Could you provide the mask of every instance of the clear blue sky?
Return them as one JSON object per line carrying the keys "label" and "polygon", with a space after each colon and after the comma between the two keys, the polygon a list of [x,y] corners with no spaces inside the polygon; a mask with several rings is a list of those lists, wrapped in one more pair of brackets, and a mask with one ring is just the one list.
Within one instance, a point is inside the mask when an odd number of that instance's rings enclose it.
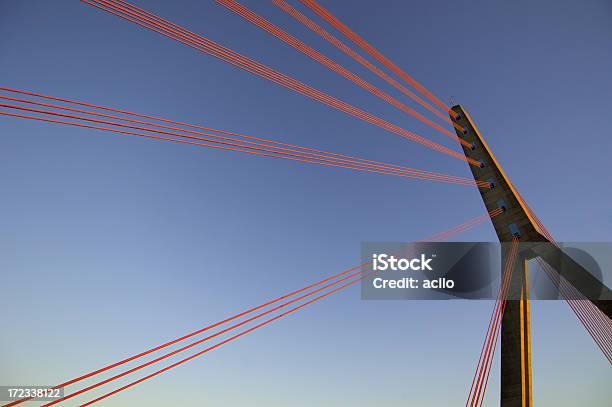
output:
{"label": "clear blue sky", "polygon": [[[142,350],[358,263],[361,241],[414,241],[485,212],[479,194],[473,188],[357,173],[137,139],[111,137],[91,131],[2,118],[0,122],[0,257],[2,328],[0,339],[0,384],[53,384]],[[472,1],[320,1],[325,6],[443,100],[453,99],[467,107],[511,179],[554,236],[561,241],[612,241],[611,151],[612,65],[612,4],[606,0]],[[350,117],[74,0],[5,0],[0,3],[0,83],[4,86],[30,90],[421,168],[469,177],[467,165]],[[357,286],[110,400],[104,406],[165,405],[253,406],[350,406],[461,405],[465,400],[492,305],[488,302],[361,302]],[[433,140],[458,149],[454,144],[209,0],[149,0],[137,4],[261,62]],[[611,367],[564,302],[532,303],[534,402],[540,406],[610,405]],[[397,97],[402,97],[268,2],[251,0],[243,3]],[[487,223],[457,240],[495,241],[493,229]],[[496,405],[499,383],[495,364],[486,404]]]}

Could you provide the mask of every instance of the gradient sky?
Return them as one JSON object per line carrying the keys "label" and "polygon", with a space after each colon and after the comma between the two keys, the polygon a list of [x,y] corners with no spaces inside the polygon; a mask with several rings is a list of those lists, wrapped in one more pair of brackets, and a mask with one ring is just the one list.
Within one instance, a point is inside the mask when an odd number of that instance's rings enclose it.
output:
{"label": "gradient sky", "polygon": [[[117,136],[82,129],[4,118],[0,119],[0,259],[2,326],[0,337],[0,384],[54,384],[127,356],[359,263],[361,241],[415,241],[485,212],[475,188],[401,179]],[[469,111],[512,181],[559,241],[612,241],[611,103],[612,99],[612,3],[605,0],[430,1],[320,1],[325,6],[447,103],[451,97]],[[467,164],[396,136],[74,0],[4,0],[0,2],[0,84],[110,106],[469,178]],[[356,286],[111,399],[104,406],[165,405],[252,406],[451,406],[465,401],[492,306],[492,302],[361,301]],[[210,0],[148,1],[134,3],[248,56],[442,144],[459,149],[452,141],[396,110]],[[539,301],[532,304],[534,403],[539,406],[610,405],[611,367],[565,303]],[[264,0],[242,3],[399,98],[394,90]],[[469,241],[496,241],[492,226],[486,224],[455,239]],[[496,363],[485,404],[498,404],[499,383]]]}

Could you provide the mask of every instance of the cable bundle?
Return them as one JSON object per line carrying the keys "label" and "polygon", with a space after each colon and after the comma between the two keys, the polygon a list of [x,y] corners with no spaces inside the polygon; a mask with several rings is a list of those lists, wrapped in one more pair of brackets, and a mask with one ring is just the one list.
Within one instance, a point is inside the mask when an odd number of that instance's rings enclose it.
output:
{"label": "cable bundle", "polygon": [[328,94],[272,69],[267,66],[197,34],[122,0],[80,0],[83,2],[158,33],[197,50],[217,58],[232,65],[334,108],[391,132],[421,144],[436,151],[446,154],[475,166],[480,166],[479,162],[464,155],[409,131],[345,102],[333,97]]}
{"label": "cable bundle", "polygon": [[[23,113],[12,113],[8,111],[0,111],[1,115],[74,126],[104,131],[116,134],[135,136],[150,139],[176,142],[210,149],[231,151],[254,155],[320,165],[326,167],[335,167],[393,176],[488,188],[489,184],[485,182],[397,165],[379,162],[281,142],[197,125],[165,119],[87,103],[8,88],[0,87],[0,91],[31,97],[27,98],[0,95],[1,107]],[[62,103],[49,103],[49,101]]]}
{"label": "cable bundle", "polygon": [[[348,269],[289,293],[182,336],[132,356],[56,385],[52,388],[64,388],[114,369],[125,364],[152,354],[172,345],[183,343],[188,339],[216,329],[233,321],[232,324],[206,336],[157,357],[68,394],[42,406],[48,407],[65,401],[86,393],[150,366],[194,348],[196,352],[177,361],[84,403],[80,406],[91,405],[181,365],[292,313],[357,283],[376,272],[366,269],[371,261]],[[433,242],[445,240],[485,222],[501,213],[501,209],[496,209],[439,233],[428,237],[419,242]],[[201,349],[195,347],[211,340],[219,340],[219,342]],[[29,401],[29,397],[9,403],[3,407],[13,406]],[[258,320],[265,316],[269,317],[260,322]],[[409,250],[414,250],[413,246],[409,246]]]}

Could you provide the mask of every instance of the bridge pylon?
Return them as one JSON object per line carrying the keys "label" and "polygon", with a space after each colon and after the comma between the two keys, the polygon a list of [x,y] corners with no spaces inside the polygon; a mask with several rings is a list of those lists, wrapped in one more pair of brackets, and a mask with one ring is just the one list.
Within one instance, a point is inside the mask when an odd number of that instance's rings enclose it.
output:
{"label": "bridge pylon", "polygon": [[475,181],[489,182],[490,188],[478,188],[487,211],[502,207],[504,211],[501,215],[495,216],[491,220],[499,240],[502,244],[502,264],[504,264],[513,237],[518,238],[520,244],[510,284],[506,308],[502,318],[501,337],[501,392],[500,403],[501,407],[532,407],[531,331],[530,326],[530,305],[528,281],[528,261],[539,256],[560,274],[575,288],[603,312],[608,318],[612,318],[612,292],[586,270],[546,238],[537,221],[504,172],[467,112],[461,105],[452,106],[453,114],[449,112],[451,119],[461,127],[455,130],[458,137],[469,142],[470,146],[462,145],[465,156],[481,163],[480,167],[469,165]]}

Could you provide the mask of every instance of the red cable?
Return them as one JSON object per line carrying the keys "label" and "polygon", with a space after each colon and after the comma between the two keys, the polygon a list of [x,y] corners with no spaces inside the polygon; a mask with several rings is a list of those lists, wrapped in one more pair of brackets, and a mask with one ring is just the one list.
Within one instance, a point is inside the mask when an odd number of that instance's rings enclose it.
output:
{"label": "red cable", "polygon": [[[373,169],[362,168],[365,166],[346,165],[327,159],[310,159],[300,155],[283,153],[276,151],[214,140],[198,138],[207,142],[222,145],[213,145],[167,137],[163,137],[152,135],[83,124],[60,120],[48,119],[40,117],[0,112],[0,115],[16,117],[87,128],[147,138],[188,144],[201,147],[233,151],[249,154],[294,161],[311,163],[329,167],[338,167],[408,178],[416,178],[460,185],[476,185],[472,180],[466,179],[447,178],[445,175],[436,173],[427,173],[422,170],[407,169],[400,173],[395,170],[382,171]],[[137,127],[71,115],[16,106],[12,105],[0,104],[0,107],[22,110],[86,121],[110,124],[121,127],[132,128]],[[175,133],[139,128],[148,131],[182,137],[195,138]],[[269,150],[271,153],[260,152]],[[477,186],[484,187],[481,183]],[[237,149],[235,146],[243,147]]]}
{"label": "red cable", "polygon": [[315,33],[343,52],[347,55],[398,90],[418,103],[443,120],[452,125],[462,133],[465,129],[455,122],[451,120],[447,114],[442,113],[423,100],[418,96],[380,69],[368,61],[348,46],[310,19],[291,6],[283,0],[272,0],[273,3],[282,10],[293,17]]}
{"label": "red cable", "polygon": [[[313,152],[328,154],[334,156],[344,157],[370,163],[377,163],[377,162],[357,157],[338,154],[312,148],[304,147],[272,140],[250,136],[239,133],[202,126],[179,121],[176,121],[148,115],[141,114],[119,109],[112,108],[73,100],[60,98],[42,94],[2,87],[0,87],[0,90],[8,92],[15,93],[77,105],[133,116],[192,128],[244,138],[252,140],[260,141]],[[129,120],[122,117],[121,120]],[[109,114],[109,117],[116,117]],[[96,113],[101,116],[103,114]],[[388,164],[394,166],[399,167],[399,166]]]}
{"label": "red cable", "polygon": [[476,405],[481,395],[484,397],[485,380],[488,379],[489,372],[497,342],[497,338],[506,304],[507,294],[511,280],[511,276],[514,266],[515,246],[513,243],[504,271],[505,276],[495,308],[492,328],[488,335],[487,344],[483,358],[483,362],[480,367],[480,371],[474,392],[470,406]]}
{"label": "red cable", "polygon": [[[612,321],[604,314],[589,300],[585,297],[570,284],[565,281],[565,279],[561,280],[559,275],[556,271],[540,258],[537,259],[543,269],[559,289],[562,295],[574,313],[609,361],[612,363]],[[541,232],[547,237],[550,242],[556,245],[555,241],[551,234],[527,204],[520,194],[516,193],[519,199],[539,227]],[[583,297],[585,300],[573,299],[577,297]]]}
{"label": "red cable", "polygon": [[[121,2],[126,6],[116,5],[119,1],[114,4],[103,6],[92,4],[97,7],[123,18],[162,34],[194,48],[222,59],[250,72],[264,77],[305,95],[316,99],[325,98],[324,103],[344,111],[348,107],[353,110],[351,114],[403,136],[411,138],[402,132],[407,131],[362,111],[347,104],[343,105],[337,102],[345,103],[335,99],[324,93],[316,90],[270,69],[264,65],[257,63],[242,56],[215,43],[174,24],[168,22],[150,13],[136,7],[126,2]],[[451,154],[458,154],[460,159],[465,159],[465,157],[451,150],[441,151],[439,145],[417,136],[432,149]],[[144,23],[135,20],[131,17],[120,14],[128,9],[136,10],[126,12],[148,22],[155,21],[151,23]],[[221,56],[210,52],[210,47],[214,48]],[[242,64],[236,65],[236,55]],[[193,42],[197,44],[204,44],[204,48],[194,45]],[[180,38],[190,38],[191,43]],[[103,8],[108,7],[119,12],[117,12]],[[472,165],[477,165],[476,161],[472,162],[468,160]],[[89,0],[82,0],[90,5]],[[151,25],[163,28],[152,28]],[[248,69],[241,65],[247,64]],[[194,42],[193,37],[199,40]],[[146,17],[140,17],[143,13]],[[180,35],[181,32],[188,35]],[[272,78],[268,75],[272,72]],[[162,27],[172,27],[170,29]],[[107,0],[102,2],[109,3]]]}
{"label": "red cable", "polygon": [[479,358],[479,364],[477,368],[477,374],[475,374],[475,386],[471,392],[471,398],[470,407],[474,406],[476,394],[479,393],[482,388],[486,367],[488,364],[491,350],[496,339],[495,334],[499,318],[499,314],[502,308],[503,300],[510,277],[510,270],[509,266],[512,259],[510,252],[504,267],[502,283],[495,304],[487,332],[483,346],[484,353],[481,352],[481,358]]}
{"label": "red cable", "polygon": [[[482,406],[487,387],[491,369],[494,354],[498,343],[499,332],[501,328],[502,322],[502,318],[504,314],[505,309],[507,305],[508,297],[507,291],[509,287],[506,289],[506,293],[505,297],[503,301],[503,306],[497,320],[497,324],[495,328],[494,336],[493,345],[488,363],[485,368],[486,372],[485,376],[486,378],[484,383],[482,386],[482,391],[479,403],[479,406]],[[511,255],[513,259],[510,268],[510,274],[514,267],[514,263],[516,259],[516,256],[518,248],[518,239],[513,238],[513,247],[514,251]],[[508,285],[510,284],[510,280],[508,280]]]}
{"label": "red cable", "polygon": [[[216,323],[197,330],[178,338],[117,362],[59,384],[52,388],[66,387],[124,364],[187,339],[194,336],[251,313],[310,289],[347,274],[355,270],[360,269],[371,262],[367,262],[360,265],[353,267],[309,285],[252,308]],[[422,242],[429,241],[438,241],[463,232],[487,220],[500,214],[502,210],[498,208],[485,214],[469,220],[461,224],[442,232],[436,234],[422,240]],[[15,406],[31,399],[32,398],[24,398],[5,405],[4,407]]]}
{"label": "red cable", "polygon": [[[318,296],[311,300],[282,313],[261,323],[260,323],[249,329],[235,335],[217,344],[204,349],[190,356],[163,368],[144,377],[103,395],[84,404],[83,407],[93,404],[112,395],[117,393],[162,373],[212,350],[224,344],[240,337],[273,321],[289,314],[345,288],[360,281],[365,278],[377,272],[378,271],[373,271],[332,290]],[[42,407],[48,407],[60,401],[60,399],[51,403],[46,404]],[[350,276],[345,277],[350,279]],[[359,274],[360,272],[354,273]],[[79,393],[74,393],[75,395]]]}
{"label": "red cable", "polygon": [[[503,272],[503,277],[493,311],[491,317],[477,366],[466,405],[474,406],[479,398],[483,389],[485,379],[488,375],[496,345],[498,332],[501,325],[501,317],[504,312],[509,288],[518,246],[518,240],[514,238]],[[484,398],[484,391],[482,395]]]}
{"label": "red cable", "polygon": [[587,299],[576,299],[580,294],[574,287],[569,284],[551,267],[544,261],[538,257],[538,262],[549,277],[553,282],[572,309],[579,320],[593,339],[597,345],[602,351],[611,364],[612,362],[612,347],[610,343],[610,332],[606,333],[607,329],[595,321],[585,305],[592,303]]}
{"label": "red cable", "polygon": [[[232,132],[176,121],[136,113],[123,110],[110,108],[72,100],[59,98],[20,90],[0,87],[0,90],[32,96],[47,99],[105,110],[133,116],[175,124],[193,128],[201,129],[206,131],[210,131],[268,143],[275,144],[317,153],[327,154],[333,156],[344,157],[365,163],[380,164],[378,162],[352,156],[348,156],[310,148],[280,142],[246,135],[238,133]],[[399,169],[408,168],[392,164],[385,165]],[[116,116],[109,115],[105,117],[118,118],[121,120],[131,121],[130,119],[120,118]],[[462,180],[468,180],[460,177],[446,175],[447,177]],[[104,117],[105,115],[98,113],[88,112],[88,114],[95,114]],[[488,187],[487,183],[483,183],[478,186]],[[56,107],[68,110],[72,109],[56,106]],[[428,173],[428,172],[414,169],[415,171]],[[82,113],[87,111],[80,110]],[[148,124],[155,126],[153,123]],[[36,103],[31,101],[29,103]]]}
{"label": "red cable", "polygon": [[[169,126],[160,125],[148,122],[83,110],[14,98],[0,96],[0,99],[6,99],[14,101],[59,109],[91,115],[110,118],[168,129],[182,131],[193,134],[197,134],[235,142],[264,147],[269,151],[271,149],[278,150],[274,153],[296,156],[293,154],[285,154],[284,151],[294,152],[309,158],[315,157],[315,160],[321,160],[325,162],[338,162],[351,164],[342,167],[361,170],[364,168],[375,168],[375,171],[367,171],[399,176],[418,173],[423,175],[423,178],[453,180],[463,184],[473,185],[474,181],[464,178],[414,169],[406,167],[372,161],[361,159],[353,159],[353,157],[341,155],[318,150],[325,155],[301,151],[305,149],[298,146],[292,146],[293,148],[278,147],[260,143],[240,140],[231,137],[227,137]],[[208,142],[219,143],[218,141],[174,133],[169,133],[175,136],[191,139],[203,140]],[[103,123],[132,128],[142,129],[142,128],[109,122],[103,122]],[[476,181],[476,185],[480,187],[488,187],[488,182]],[[258,139],[270,144],[280,144],[263,139]],[[17,108],[19,107],[8,105],[2,105],[6,107]],[[242,135],[242,137],[252,139],[256,138]],[[146,131],[158,132],[156,130],[146,129]],[[82,120],[89,120],[84,118],[79,118]],[[160,132],[163,134],[169,134],[166,132]],[[388,171],[380,171],[381,168]],[[249,145],[245,148],[252,148]],[[334,157],[344,157],[340,159]],[[329,155],[334,156],[330,159]],[[51,114],[46,111],[45,114]],[[319,163],[313,161],[307,162]]]}
{"label": "red cable", "polygon": [[[88,402],[84,403],[81,407],[89,406],[124,390],[178,366],[234,340],[285,316],[290,314],[300,309],[347,287],[360,281],[364,278],[374,273],[374,272],[365,275],[359,278],[321,295],[311,300],[282,313],[276,316],[266,320],[248,329],[230,337],[212,346],[206,348],[190,356],[165,367],[139,379],[129,383],[117,389],[102,395]],[[44,405],[43,407],[49,407],[57,402],[53,402]]]}
{"label": "red cable", "polygon": [[478,372],[481,368],[481,363],[484,363],[483,357],[484,358],[489,339],[494,326],[494,322],[496,317],[496,313],[498,306],[499,299],[501,298],[506,279],[507,274],[507,264],[506,264],[503,271],[502,275],[502,279],[495,304],[490,319],[487,329],[484,342],[482,346],[480,355],[477,363],[476,372],[473,378],[470,389],[468,398],[468,402],[466,402],[466,407],[471,397],[478,374]]}
{"label": "red cable", "polygon": [[556,285],[574,312],[577,317],[602,351],[608,360],[612,362],[610,354],[611,352],[609,339],[610,335],[605,326],[602,326],[598,321],[594,319],[593,311],[586,306],[591,302],[584,299],[577,299],[579,292],[570,290],[574,288],[564,280],[559,284],[559,275],[544,262],[539,262],[547,274]]}
{"label": "red cable", "polygon": [[[143,117],[155,120],[177,124],[193,128],[199,128],[205,130],[239,137],[271,144],[280,145],[290,147],[279,149],[288,151],[303,150],[309,152],[320,153],[331,156],[376,165],[381,165],[382,163],[357,157],[344,155],[333,153],[327,151],[314,149],[251,136],[248,136],[243,134],[200,126],[149,116],[123,111],[119,112],[128,114],[139,117]],[[51,105],[22,99],[0,96],[0,98],[31,104],[50,107],[93,115],[149,125],[162,128],[178,130],[193,134],[205,134],[201,132],[194,131],[142,121],[112,115],[108,115],[79,109],[75,109],[56,105]],[[84,103],[35,94],[28,92],[4,88],[0,88],[2,90],[31,95],[39,97],[67,102],[79,105],[91,106],[100,109],[112,111],[118,111],[118,110]],[[408,168],[393,164],[384,164],[385,166],[396,168],[401,170]],[[465,180],[465,178],[451,176],[447,176],[450,178],[455,178],[459,180]],[[220,137],[216,135],[206,134],[213,137]],[[321,154],[311,154],[317,156]]]}
{"label": "red cable", "polygon": [[358,35],[347,26],[325,9],[313,0],[298,0],[303,4],[314,12],[355,43],[362,49],[420,92],[444,111],[450,113],[455,117],[456,113],[451,110],[442,102],[423,86],[392,62],[375,48]]}
{"label": "red cable", "polygon": [[216,0],[223,6],[286,43],[307,56],[323,65],[390,104],[435,129],[445,135],[467,147],[471,147],[471,143],[459,138],[456,134],[450,132],[399,101],[363,79],[336,62],[327,57],[275,25],[233,0]]}
{"label": "red cable", "polygon": [[447,154],[476,166],[481,165],[477,161],[424,138],[357,108],[345,102],[341,101],[283,74],[277,72],[262,64],[247,58],[216,43],[173,24],[126,2],[82,0],[86,3],[168,37],[193,48],[218,58],[233,65],[283,86],[382,128],[393,133],[417,142],[437,151]]}
{"label": "red cable", "polygon": [[[232,325],[206,337],[193,342],[189,344],[125,371],[103,380],[44,405],[45,407],[53,405],[71,398],[116,380],[127,375],[180,353],[209,340],[217,337],[271,313],[306,298],[358,275],[362,272],[362,267],[357,271],[350,274],[338,280],[325,285],[315,290],[302,295],[242,321]],[[354,282],[358,281],[373,273],[369,273]]]}

